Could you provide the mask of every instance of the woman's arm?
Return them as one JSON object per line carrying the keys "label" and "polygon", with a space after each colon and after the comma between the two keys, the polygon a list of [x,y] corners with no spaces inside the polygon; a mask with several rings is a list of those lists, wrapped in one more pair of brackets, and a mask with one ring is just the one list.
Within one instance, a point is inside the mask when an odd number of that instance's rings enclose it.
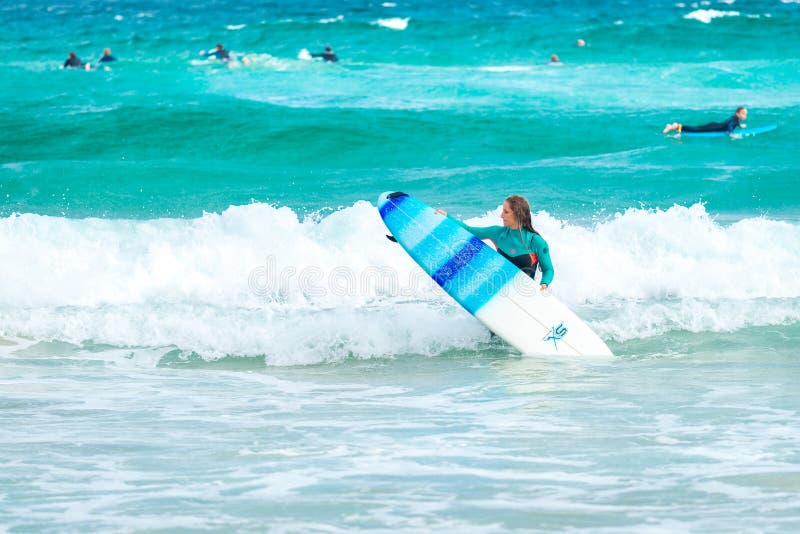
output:
{"label": "woman's arm", "polygon": [[551,283],[554,276],[554,270],[551,258],[549,252],[549,247],[545,240],[540,235],[535,235],[532,239],[532,250],[536,255],[542,272],[541,285],[546,287]]}
{"label": "woman's arm", "polygon": [[437,208],[436,213],[443,215],[447,217],[480,239],[489,239],[496,240],[497,238],[498,231],[502,231],[503,227],[498,226],[480,227],[475,227],[467,225],[461,221],[452,217],[448,216],[444,210],[438,209]]}

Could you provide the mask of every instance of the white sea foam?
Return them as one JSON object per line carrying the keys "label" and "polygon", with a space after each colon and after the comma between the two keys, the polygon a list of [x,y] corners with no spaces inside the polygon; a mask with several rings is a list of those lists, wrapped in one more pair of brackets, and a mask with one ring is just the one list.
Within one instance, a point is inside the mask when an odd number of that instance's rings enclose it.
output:
{"label": "white sea foam", "polygon": [[325,24],[343,21],[345,16],[341,15],[336,16],[338,17],[323,19],[319,20],[319,23]]}
{"label": "white sea foam", "polygon": [[395,17],[393,18],[379,19],[373,23],[373,24],[390,29],[401,31],[406,29],[409,23],[410,18],[403,18]]}
{"label": "white sea foam", "polygon": [[272,56],[271,54],[265,53],[261,53],[257,54],[248,54],[245,56],[239,56],[243,62],[246,60],[246,66],[252,69],[261,69],[277,71],[282,71],[294,69],[297,65],[296,61],[289,59]]}
{"label": "white sea foam", "polygon": [[526,66],[518,65],[516,66],[493,66],[481,67],[477,70],[488,72],[523,72],[533,70],[533,66]]}
{"label": "white sea foam", "polygon": [[685,15],[684,18],[690,20],[696,20],[706,24],[710,23],[713,19],[725,17],[737,17],[741,14],[737,11],[721,11],[713,9],[698,9]]}
{"label": "white sea foam", "polygon": [[[433,353],[455,347],[471,347],[487,339],[488,333],[425,276],[401,248],[385,239],[386,230],[372,204],[361,202],[324,217],[300,220],[293,210],[261,204],[232,207],[220,214],[210,213],[196,219],[119,220],[73,219],[23,214],[0,220],[0,262],[4,265],[0,289],[0,336],[61,340],[79,344],[87,340],[119,346],[172,346],[215,358],[226,354],[263,355],[272,363],[307,363],[341,358],[406,353]],[[588,227],[575,225],[544,212],[535,213],[534,224],[549,242],[556,271],[553,292],[587,318],[603,337],[621,340],[646,337],[674,330],[715,331],[800,321],[800,227],[796,224],[756,217],[721,226],[700,204],[657,210],[631,209]],[[498,210],[468,221],[477,225],[499,224]]]}
{"label": "white sea foam", "polygon": [[227,25],[226,28],[228,30],[235,31],[240,30],[246,27],[248,25],[244,24],[239,24],[237,25]]}

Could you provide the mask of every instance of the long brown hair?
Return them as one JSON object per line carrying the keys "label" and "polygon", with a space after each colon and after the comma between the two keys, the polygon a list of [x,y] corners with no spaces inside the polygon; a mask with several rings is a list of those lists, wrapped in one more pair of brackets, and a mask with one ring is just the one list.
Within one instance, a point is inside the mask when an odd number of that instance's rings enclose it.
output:
{"label": "long brown hair", "polygon": [[532,224],[530,206],[527,200],[523,196],[517,195],[508,196],[505,201],[509,204],[509,207],[520,227],[530,232],[541,235],[533,228]]}

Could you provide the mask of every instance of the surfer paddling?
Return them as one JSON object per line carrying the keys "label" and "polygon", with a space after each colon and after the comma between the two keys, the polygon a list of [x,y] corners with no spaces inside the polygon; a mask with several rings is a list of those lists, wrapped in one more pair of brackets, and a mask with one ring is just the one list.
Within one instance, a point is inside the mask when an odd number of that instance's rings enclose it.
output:
{"label": "surfer paddling", "polygon": [[226,62],[232,60],[229,51],[224,48],[222,44],[217,44],[214,50],[210,50],[207,52],[203,50],[199,51],[199,55],[206,58],[214,57],[217,60]]}
{"label": "surfer paddling", "polygon": [[727,132],[730,136],[738,126],[744,129],[745,125],[741,122],[747,119],[747,109],[744,107],[738,107],[734,115],[723,122],[713,122],[699,126],[690,126],[675,122],[666,125],[663,130],[664,134],[674,131],[678,134],[682,132]]}
{"label": "surfer paddling", "polygon": [[309,55],[313,58],[319,57],[323,59],[324,61],[329,62],[337,62],[338,58],[333,51],[331,46],[326,46],[324,52],[311,54]]}
{"label": "surfer paddling", "polygon": [[[538,266],[542,273],[540,284],[542,290],[546,289],[553,279],[554,271],[547,242],[543,238],[532,226],[529,202],[524,197],[517,195],[511,195],[504,201],[501,216],[503,226],[475,227],[469,226],[456,219],[451,219],[480,239],[488,239],[493,242],[499,253],[532,278],[534,278]],[[437,213],[447,216],[445,211],[438,209]]]}
{"label": "surfer paddling", "polygon": [[110,48],[104,48],[102,57],[98,60],[98,64],[103,63],[107,63],[116,61],[116,59],[111,53],[111,52]]}
{"label": "surfer paddling", "polygon": [[81,59],[77,57],[76,53],[73,51],[69,52],[67,60],[64,63],[62,68],[76,68],[87,69],[90,65],[83,63]]}

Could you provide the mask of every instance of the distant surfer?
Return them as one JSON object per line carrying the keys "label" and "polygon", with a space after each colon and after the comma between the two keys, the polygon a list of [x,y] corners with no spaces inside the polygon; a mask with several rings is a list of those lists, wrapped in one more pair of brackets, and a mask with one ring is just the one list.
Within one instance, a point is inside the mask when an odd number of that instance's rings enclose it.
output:
{"label": "distant surfer", "polygon": [[562,65],[562,64],[557,54],[552,54],[550,58],[550,65],[558,66]]}
{"label": "distant surfer", "polygon": [[713,122],[699,126],[690,126],[675,122],[666,125],[663,131],[664,134],[674,131],[678,134],[682,132],[727,132],[730,136],[738,126],[744,129],[745,125],[741,122],[747,119],[747,109],[744,107],[738,107],[734,115],[723,122]]}
{"label": "distant surfer", "polygon": [[[538,266],[542,273],[540,284],[542,290],[546,289],[553,279],[554,271],[548,245],[541,235],[533,228],[529,203],[524,197],[517,195],[511,195],[504,201],[501,216],[503,226],[471,227],[456,219],[451,219],[480,239],[488,239],[493,242],[499,253],[532,278],[534,278]],[[435,210],[439,214],[447,216],[446,212],[442,210]]]}
{"label": "distant surfer", "polygon": [[110,48],[106,48],[103,50],[103,54],[102,56],[98,61],[98,63],[107,63],[111,62],[116,61],[116,59],[112,54],[111,56],[111,52]]}
{"label": "distant surfer", "polygon": [[63,66],[63,68],[86,68],[86,64],[83,63],[77,56],[75,52],[70,51],[68,57]]}
{"label": "distant surfer", "polygon": [[311,57],[319,57],[323,58],[327,62],[337,62],[338,58],[333,51],[331,46],[326,46],[324,52],[320,53],[311,54]]}
{"label": "distant surfer", "polygon": [[214,57],[218,60],[227,62],[231,60],[230,53],[226,50],[224,48],[222,44],[217,44],[214,50],[209,50],[208,52],[201,50],[198,54],[206,58]]}

